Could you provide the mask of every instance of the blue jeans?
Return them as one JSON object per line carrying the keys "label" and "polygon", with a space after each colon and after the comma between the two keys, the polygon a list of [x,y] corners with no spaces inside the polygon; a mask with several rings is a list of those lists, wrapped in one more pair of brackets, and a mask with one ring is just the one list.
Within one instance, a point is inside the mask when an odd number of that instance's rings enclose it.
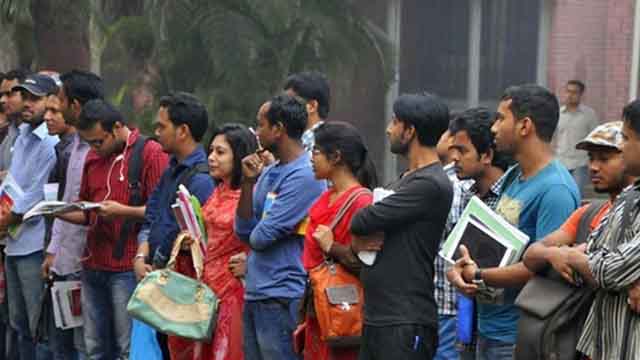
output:
{"label": "blue jeans", "polygon": [[479,335],[477,339],[476,356],[476,360],[512,360],[514,357],[515,344],[507,343],[495,340],[487,339]]}
{"label": "blue jeans", "polygon": [[84,335],[87,357],[92,360],[121,360],[128,359],[130,350],[131,320],[126,309],[127,304],[136,286],[136,280],[133,272],[115,272],[91,270],[84,270],[82,277],[82,302],[84,326]]}
{"label": "blue jeans", "polygon": [[[52,360],[82,360],[86,358],[84,354],[85,353],[83,328],[79,327],[71,329],[64,330],[56,327],[53,313],[53,309],[51,309],[49,323],[49,348],[52,354]],[[65,281],[80,280],[80,273],[77,273],[64,276],[54,275],[55,281]]]}
{"label": "blue jeans", "polygon": [[244,342],[243,347],[245,360],[297,360],[302,358],[293,352],[292,335],[297,323],[297,315],[300,299],[269,299],[257,301],[246,301],[243,313],[243,322]]}
{"label": "blue jeans", "polygon": [[439,315],[438,324],[438,336],[439,342],[436,354],[433,359],[436,360],[446,360],[455,359],[459,356],[455,346],[456,342],[456,316]]}
{"label": "blue jeans", "polygon": [[18,333],[18,351],[20,360],[45,359],[48,355],[48,350],[44,344],[34,344],[33,336],[36,330],[44,288],[44,283],[41,273],[40,268],[44,258],[42,250],[34,253],[22,256],[6,256],[5,269],[9,316],[11,327]]}

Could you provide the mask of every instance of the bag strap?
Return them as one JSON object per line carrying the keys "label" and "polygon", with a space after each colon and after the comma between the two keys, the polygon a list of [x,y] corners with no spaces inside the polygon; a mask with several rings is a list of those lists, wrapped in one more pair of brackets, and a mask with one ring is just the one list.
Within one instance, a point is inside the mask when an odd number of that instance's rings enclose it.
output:
{"label": "bag strap", "polygon": [[588,237],[591,232],[591,224],[596,216],[607,202],[603,200],[598,200],[590,203],[580,219],[577,229],[576,238],[576,244],[581,244],[586,242]]}
{"label": "bag strap", "polygon": [[209,174],[209,168],[207,162],[201,162],[181,173],[178,177],[176,184],[176,189],[172,192],[173,196],[170,203],[175,203],[177,196],[177,192],[179,185],[187,186],[193,177],[198,174]]}
{"label": "bag strap", "polygon": [[[127,172],[129,192],[128,206],[140,206],[144,205],[141,182],[143,162],[143,153],[146,143],[152,139],[140,134],[132,146],[132,151],[128,166],[128,174]],[[128,219],[123,222],[120,233],[112,252],[112,256],[116,259],[120,259],[123,258],[125,245],[129,234],[133,229],[134,224],[138,221]]]}
{"label": "bag strap", "polygon": [[333,219],[329,226],[329,228],[333,231],[336,226],[340,223],[344,216],[350,208],[352,204],[356,201],[359,196],[367,194],[371,194],[370,190],[365,188],[361,188],[351,193],[345,202],[341,207],[336,215]]}
{"label": "bag strap", "polygon": [[[199,282],[202,278],[203,268],[203,254],[198,239],[194,239],[190,246],[190,250],[194,268],[196,272],[196,277]],[[176,260],[181,248],[182,243],[185,238],[190,235],[186,233],[180,233],[174,242],[174,245],[171,252],[170,258],[165,268],[175,271]]]}

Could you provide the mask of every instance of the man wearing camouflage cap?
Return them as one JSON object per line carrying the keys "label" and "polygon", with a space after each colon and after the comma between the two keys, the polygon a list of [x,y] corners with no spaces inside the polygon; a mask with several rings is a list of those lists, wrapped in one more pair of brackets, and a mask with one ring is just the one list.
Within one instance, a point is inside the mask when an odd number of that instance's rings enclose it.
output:
{"label": "man wearing camouflage cap", "polygon": [[[576,210],[559,229],[532,245],[525,253],[523,260],[524,265],[532,272],[541,272],[550,265],[570,283],[574,283],[574,271],[572,260],[576,252],[584,253],[585,245],[579,246],[571,246],[577,243],[584,243],[587,239],[578,239],[579,234],[590,234],[609,211],[614,201],[624,188],[632,184],[635,178],[626,174],[624,162],[621,150],[623,142],[622,129],[622,121],[604,123],[597,127],[585,138],[576,145],[576,149],[588,151],[588,167],[591,180],[595,192],[609,195],[606,202],[595,202],[583,206]],[[536,359],[542,355],[536,352],[540,348],[519,334],[516,354],[518,359]],[[591,221],[581,221],[584,215]],[[588,229],[580,229],[581,226],[588,226]],[[541,298],[549,294],[540,294]]]}

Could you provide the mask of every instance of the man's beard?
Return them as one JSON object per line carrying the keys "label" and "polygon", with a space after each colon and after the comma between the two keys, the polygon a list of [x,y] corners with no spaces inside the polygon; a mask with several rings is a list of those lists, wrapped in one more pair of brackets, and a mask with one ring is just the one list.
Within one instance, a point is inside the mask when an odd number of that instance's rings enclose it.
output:
{"label": "man's beard", "polygon": [[615,183],[614,183],[610,185],[605,188],[598,188],[594,186],[593,188],[594,192],[600,194],[609,193],[617,193],[621,192],[624,187],[624,175],[620,175],[618,179],[616,179]]}
{"label": "man's beard", "polygon": [[33,117],[29,120],[28,121],[24,119],[22,120],[27,123],[34,129],[36,128],[44,122],[44,114],[40,114]]}
{"label": "man's beard", "polygon": [[409,143],[404,143],[400,141],[390,141],[390,150],[393,154],[402,155],[404,155],[403,156],[407,154],[409,150]]}

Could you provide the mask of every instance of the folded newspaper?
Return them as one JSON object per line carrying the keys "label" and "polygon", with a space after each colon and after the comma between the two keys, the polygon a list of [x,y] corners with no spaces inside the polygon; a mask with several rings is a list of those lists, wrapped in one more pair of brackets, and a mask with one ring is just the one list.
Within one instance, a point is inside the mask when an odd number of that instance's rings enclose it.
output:
{"label": "folded newspaper", "polygon": [[69,203],[58,201],[42,201],[37,204],[23,216],[23,220],[26,220],[32,217],[46,215],[54,215],[61,214],[73,211],[82,210],[82,211],[100,208],[102,204],[91,202],[82,201],[80,202]]}
{"label": "folded newspaper", "polygon": [[466,207],[457,223],[454,227],[441,248],[439,255],[453,264],[460,256],[459,251],[459,245],[465,245],[469,251],[470,255],[480,268],[505,266],[513,264],[518,262],[529,241],[529,237],[492,210],[478,198],[474,196]]}

